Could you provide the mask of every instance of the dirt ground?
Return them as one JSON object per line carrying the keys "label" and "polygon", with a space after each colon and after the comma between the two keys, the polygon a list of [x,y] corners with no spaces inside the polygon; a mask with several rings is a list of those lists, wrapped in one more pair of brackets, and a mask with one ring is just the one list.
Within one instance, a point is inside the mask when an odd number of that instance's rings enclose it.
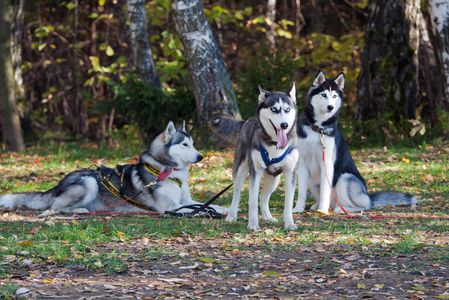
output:
{"label": "dirt ground", "polygon": [[[446,265],[432,264],[433,249],[423,249],[422,255],[397,255],[389,251],[388,244],[382,249],[375,249],[365,246],[324,243],[310,245],[296,244],[288,238],[279,237],[262,241],[256,232],[245,235],[224,233],[222,237],[210,239],[190,236],[173,237],[162,241],[145,238],[105,245],[95,251],[114,251],[127,254],[127,269],[122,272],[93,271],[84,265],[65,266],[52,263],[18,267],[16,261],[3,262],[1,268],[15,269],[9,283],[22,287],[18,291],[19,298],[36,299],[102,299],[107,298],[162,299],[295,299],[299,298],[314,299],[422,299],[449,298],[449,274]],[[165,254],[144,257],[142,253],[154,253],[153,249],[162,249]]]}

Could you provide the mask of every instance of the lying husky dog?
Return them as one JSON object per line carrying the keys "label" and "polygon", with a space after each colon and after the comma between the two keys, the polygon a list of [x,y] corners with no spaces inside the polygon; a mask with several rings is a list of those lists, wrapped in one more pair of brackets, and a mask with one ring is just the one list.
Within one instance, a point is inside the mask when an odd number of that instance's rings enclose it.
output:
{"label": "lying husky dog", "polygon": [[[85,212],[99,210],[107,212],[143,212],[150,210],[161,213],[177,209],[184,205],[201,204],[192,200],[187,181],[191,164],[201,161],[203,157],[193,146],[193,141],[191,137],[185,130],[185,122],[177,130],[171,120],[165,131],[154,139],[146,151],[142,153],[138,163],[118,166],[114,170],[101,166],[98,170],[86,169],[72,172],[62,179],[57,186],[45,192],[39,192],[8,194],[0,197],[0,206],[12,208],[22,205],[32,209],[40,210],[47,209],[64,212]],[[225,212],[224,208],[213,206],[219,212]],[[137,194],[135,198],[122,202]]]}
{"label": "lying husky dog", "polygon": [[[344,74],[342,73],[334,79],[326,79],[324,73],[320,71],[314,80],[312,86],[307,95],[304,114],[299,117],[297,129],[299,138],[299,159],[298,176],[299,182],[298,199],[294,212],[304,212],[308,184],[316,201],[312,208],[326,214],[329,212],[329,206],[335,212],[339,213],[343,212],[331,192],[330,183],[340,203],[346,211],[355,211],[368,210],[375,207],[391,205],[407,205],[417,203],[417,199],[408,194],[393,192],[381,192],[368,194],[365,181],[359,172],[351,156],[344,138],[337,128],[337,121],[339,112],[342,105],[342,94],[344,86]],[[323,164],[323,146],[325,153]]]}
{"label": "lying husky dog", "polygon": [[227,216],[226,221],[236,221],[241,191],[249,171],[249,213],[248,230],[259,230],[258,213],[258,197],[261,180],[263,175],[264,179],[263,189],[260,198],[260,207],[263,219],[273,222],[278,221],[271,214],[269,208],[269,199],[271,194],[276,188],[279,182],[280,174],[284,171],[285,181],[285,197],[284,216],[285,228],[294,230],[298,227],[294,224],[292,212],[294,196],[296,185],[296,175],[298,156],[296,127],[297,115],[295,87],[294,84],[289,92],[268,92],[259,87],[260,92],[257,116],[245,121],[238,120],[230,116],[222,115],[214,116],[209,123],[212,130],[216,135],[231,143],[236,145],[234,160],[233,174],[234,190],[232,203]]}

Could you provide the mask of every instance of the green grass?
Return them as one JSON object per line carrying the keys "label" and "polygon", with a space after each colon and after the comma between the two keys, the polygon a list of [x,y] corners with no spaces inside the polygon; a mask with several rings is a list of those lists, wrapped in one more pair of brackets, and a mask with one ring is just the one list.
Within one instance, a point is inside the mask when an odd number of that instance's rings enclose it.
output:
{"label": "green grass", "polygon": [[[245,185],[240,206],[242,215],[237,223],[228,223],[223,220],[185,219],[144,215],[122,216],[96,216],[37,219],[35,214],[0,213],[0,255],[4,262],[0,267],[1,297],[13,299],[17,287],[8,283],[8,279],[27,270],[26,262],[45,268],[51,266],[77,266],[82,270],[105,272],[109,274],[125,272],[137,262],[152,262],[156,267],[164,257],[183,260],[183,252],[174,245],[202,238],[206,243],[214,243],[215,251],[226,253],[234,251],[248,251],[256,246],[271,251],[283,251],[297,255],[297,260],[305,260],[300,253],[320,253],[321,249],[331,250],[333,257],[324,256],[312,266],[312,270],[331,270],[335,273],[341,265],[335,257],[339,255],[344,257],[347,250],[376,258],[420,255],[426,257],[426,263],[449,264],[447,237],[449,229],[449,211],[448,162],[449,144],[439,142],[432,144],[425,144],[410,148],[396,146],[387,149],[383,147],[353,150],[352,154],[360,171],[366,179],[369,191],[396,190],[417,195],[421,201],[415,208],[405,207],[390,207],[373,210],[368,214],[387,217],[383,219],[350,219],[333,215],[324,217],[308,210],[312,202],[309,198],[305,213],[295,216],[299,229],[294,232],[284,230],[282,218],[284,189],[282,180],[278,190],[274,193],[270,202],[272,213],[278,215],[279,223],[260,222],[262,230],[256,234],[247,230],[246,208],[248,193]],[[1,153],[0,170],[1,174],[0,185],[2,193],[30,191],[42,191],[53,187],[66,174],[74,170],[101,164],[110,166],[135,162],[143,148],[135,145],[128,148],[108,149],[88,144],[83,145],[75,143],[53,144],[29,148],[25,154]],[[190,182],[192,198],[203,202],[232,182],[233,149],[217,151],[201,150],[206,159],[192,167]],[[229,206],[232,199],[232,188],[219,199],[217,204]],[[426,265],[414,263],[406,268],[422,270]],[[242,259],[241,263],[253,268],[257,268],[250,259]],[[220,276],[226,277],[232,272],[222,268]],[[420,217],[416,219],[401,218],[410,216]],[[427,217],[444,217],[441,219],[427,219]],[[202,253],[197,255],[210,256],[214,254]],[[182,261],[188,265],[194,261]]]}

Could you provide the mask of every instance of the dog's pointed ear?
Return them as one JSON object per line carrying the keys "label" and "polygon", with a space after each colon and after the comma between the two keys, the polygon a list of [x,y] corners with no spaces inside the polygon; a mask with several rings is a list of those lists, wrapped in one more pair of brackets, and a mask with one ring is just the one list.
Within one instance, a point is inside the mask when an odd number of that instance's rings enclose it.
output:
{"label": "dog's pointed ear", "polygon": [[343,91],[344,87],[345,79],[344,73],[340,73],[334,80],[334,81],[337,85],[340,91]]}
{"label": "dog's pointed ear", "polygon": [[317,87],[324,83],[326,80],[326,78],[323,72],[324,71],[319,71],[313,82],[313,87]]}
{"label": "dog's pointed ear", "polygon": [[267,95],[269,92],[265,90],[259,85],[258,87],[260,92],[258,99],[259,104],[264,101],[266,100]]}
{"label": "dog's pointed ear", "polygon": [[295,83],[293,83],[291,89],[287,92],[290,97],[295,104],[296,104],[296,88]]}
{"label": "dog's pointed ear", "polygon": [[183,121],[179,127],[178,126],[178,130],[182,131],[186,131],[185,126],[185,120],[183,120]]}
{"label": "dog's pointed ear", "polygon": [[165,140],[166,143],[170,141],[176,133],[176,129],[172,121],[169,121],[168,125],[167,126],[164,134]]}

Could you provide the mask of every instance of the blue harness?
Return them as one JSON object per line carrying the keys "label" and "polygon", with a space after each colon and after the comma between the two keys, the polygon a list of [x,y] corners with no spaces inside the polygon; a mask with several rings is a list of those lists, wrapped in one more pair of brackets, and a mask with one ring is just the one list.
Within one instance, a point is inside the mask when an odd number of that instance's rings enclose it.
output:
{"label": "blue harness", "polygon": [[259,143],[259,147],[261,155],[263,160],[267,166],[273,164],[277,163],[282,161],[290,151],[292,146],[292,145],[289,146],[283,154],[279,157],[271,159],[269,157],[269,153],[262,147],[261,143]]}

